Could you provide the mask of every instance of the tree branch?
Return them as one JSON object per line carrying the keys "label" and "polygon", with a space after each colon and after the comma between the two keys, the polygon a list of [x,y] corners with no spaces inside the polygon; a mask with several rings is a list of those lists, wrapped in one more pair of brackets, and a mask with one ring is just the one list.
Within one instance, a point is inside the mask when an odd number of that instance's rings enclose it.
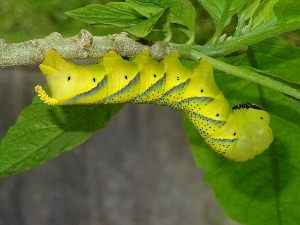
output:
{"label": "tree branch", "polygon": [[54,48],[64,59],[84,58],[93,57],[100,57],[110,50],[116,50],[121,56],[134,56],[139,52],[145,50],[149,50],[153,58],[162,58],[169,48],[165,44],[158,42],[151,46],[145,46],[128,37],[126,33],[123,33],[105,36],[93,36],[88,30],[81,30],[76,36],[63,38],[59,33],[55,32],[42,39],[38,39],[17,43],[7,44],[2,40],[0,38],[0,67],[34,64],[40,63],[43,59],[46,52]]}

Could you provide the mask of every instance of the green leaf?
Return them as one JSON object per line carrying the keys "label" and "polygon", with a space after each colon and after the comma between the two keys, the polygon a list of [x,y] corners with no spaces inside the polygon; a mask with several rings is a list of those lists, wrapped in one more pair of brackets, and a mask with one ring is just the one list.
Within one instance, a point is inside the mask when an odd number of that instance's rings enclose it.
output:
{"label": "green leaf", "polygon": [[300,29],[298,30],[292,31],[281,35],[281,38],[287,42],[294,47],[298,47],[299,49],[300,45]]}
{"label": "green leaf", "polygon": [[[253,58],[255,66],[264,72],[263,74],[279,81],[297,89],[300,90],[300,78],[299,74],[300,70],[299,68],[300,62],[300,49],[295,48],[290,45],[283,40],[274,38],[264,41],[252,46],[251,50],[253,53]],[[289,98],[289,99],[296,110],[299,112],[299,101],[295,98]]]}
{"label": "green leaf", "polygon": [[274,20],[275,22],[276,18],[273,11],[274,5],[279,1],[277,0],[268,0],[266,1],[262,1],[255,13],[252,15],[251,20],[251,30],[253,30],[259,27],[259,26]]}
{"label": "green leaf", "polygon": [[250,19],[256,11],[260,4],[261,0],[252,0],[254,1],[249,1],[248,4],[246,4],[243,10],[239,12],[238,13],[239,16],[244,15],[244,18],[242,19],[246,20]]}
{"label": "green leaf", "polygon": [[[138,12],[145,17],[149,18],[153,15],[156,14],[162,10],[164,8],[169,6],[165,5],[161,5],[160,2],[161,1],[156,1],[138,0],[126,0],[126,2],[130,7]],[[163,7],[164,6],[166,7]]]}
{"label": "green leaf", "polygon": [[195,17],[196,15],[194,6],[193,6],[189,0],[182,0],[178,1],[168,0],[156,0],[152,1],[148,0],[126,0],[126,4],[127,3],[135,10],[144,16],[148,18],[149,18],[156,14],[161,10],[167,7],[171,8],[170,9],[170,19],[171,23],[179,24],[184,26],[188,28],[189,32],[189,38],[193,40],[194,39],[195,25]]}
{"label": "green leaf", "polygon": [[224,20],[224,25],[228,24],[228,23],[233,15],[240,11],[241,8],[251,0],[246,0],[242,1],[238,0],[229,0],[231,1],[225,0],[198,0],[201,5],[208,11],[214,21],[215,25],[218,26],[218,24],[222,22],[221,20]]}
{"label": "green leaf", "polygon": [[86,5],[85,7],[66,12],[66,14],[74,18],[90,24],[109,25],[119,27],[124,27],[127,32],[139,37],[144,37],[148,35],[158,23],[163,23],[158,29],[166,34],[165,41],[169,41],[171,37],[170,23],[178,24],[184,26],[184,32],[187,28],[188,30],[187,34],[189,38],[189,43],[193,42],[194,38],[195,18],[195,10],[192,4],[188,0],[184,0],[176,2],[170,0],[158,1],[142,1],[129,0],[126,2],[113,2],[105,5],[97,4]]}
{"label": "green leaf", "polygon": [[257,65],[257,68],[266,72],[274,74],[295,82],[300,83],[300,77],[299,75],[300,71],[300,49],[294,47],[290,45],[284,41],[277,38],[273,38],[256,44],[250,47],[255,56],[255,60]]}
{"label": "green leaf", "polygon": [[[144,37],[148,35],[152,30],[155,25],[158,21],[165,13],[168,14],[169,14],[169,10],[163,9],[148,19],[142,21],[137,24],[126,29],[126,31],[138,37]],[[165,15],[167,16],[169,15]]]}
{"label": "green leaf", "polygon": [[266,77],[268,77],[272,79],[280,82],[287,85],[292,88],[299,89],[300,89],[300,83],[291,81],[287,79],[277,75],[273,74],[257,69],[250,67],[245,67],[245,68],[255,71],[257,73]]}
{"label": "green leaf", "polygon": [[[294,30],[300,29],[300,4],[298,0],[266,0],[261,2],[258,7],[254,5],[253,8],[257,8],[255,12],[251,12],[247,11],[249,15],[253,13],[252,17],[246,21],[245,15],[240,15],[237,28],[234,37],[227,38],[223,43],[216,46],[212,46],[208,45],[207,47],[202,49],[202,52],[207,55],[214,56],[222,56],[227,55],[233,52],[243,49],[248,46],[259,42],[260,41]],[[243,14],[242,10],[239,14]],[[247,5],[245,10],[248,10]]]}
{"label": "green leaf", "polygon": [[300,1],[296,0],[281,0],[275,5],[274,10],[275,14],[278,19],[278,21],[281,26],[285,26],[287,22],[288,23],[299,23],[300,21]]}
{"label": "green leaf", "polygon": [[112,2],[105,5],[99,4],[91,4],[81,8],[66,12],[67,15],[75,19],[85,22],[89,24],[103,24],[115,26],[120,27],[126,27],[137,24],[144,20],[145,18],[130,7],[124,2]]}
{"label": "green leaf", "polygon": [[0,177],[22,172],[37,166],[50,159],[59,155],[64,152],[72,149],[86,140],[96,131],[101,128],[105,127],[112,117],[115,114],[121,109],[120,105],[104,105],[72,106],[48,106],[36,100],[19,115],[15,124],[11,127],[3,138],[0,143]]}
{"label": "green leaf", "polygon": [[289,99],[294,106],[297,112],[300,113],[300,101],[294,98],[291,98]]}

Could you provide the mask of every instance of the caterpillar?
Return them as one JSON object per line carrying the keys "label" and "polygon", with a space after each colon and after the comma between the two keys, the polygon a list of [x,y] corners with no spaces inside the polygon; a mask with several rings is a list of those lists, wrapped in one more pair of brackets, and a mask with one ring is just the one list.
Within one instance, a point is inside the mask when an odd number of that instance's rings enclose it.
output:
{"label": "caterpillar", "polygon": [[138,103],[151,103],[164,106],[169,106],[184,112],[197,129],[207,144],[218,153],[232,160],[241,162],[251,159],[269,147],[273,140],[272,130],[269,126],[270,118],[268,113],[259,106],[248,103],[237,105],[231,109],[228,102],[216,84],[214,79],[212,67],[206,58],[201,59],[195,68],[191,69],[184,66],[180,60],[180,53],[174,52],[169,54],[161,61],[157,61],[151,58],[148,51],[142,52],[130,60],[125,60],[114,51],[110,51],[100,59],[98,64],[81,66],[65,61],[55,50],[49,50],[39,67],[45,77],[51,93],[52,97],[48,96],[41,86],[34,87],[43,102],[50,105],[91,104]]}

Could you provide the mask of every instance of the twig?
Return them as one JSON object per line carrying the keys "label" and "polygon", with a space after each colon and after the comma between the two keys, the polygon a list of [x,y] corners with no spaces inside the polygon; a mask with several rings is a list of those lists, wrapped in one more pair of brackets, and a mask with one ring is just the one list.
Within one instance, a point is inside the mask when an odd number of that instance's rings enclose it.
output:
{"label": "twig", "polygon": [[88,30],[81,30],[76,36],[70,37],[62,37],[60,33],[55,32],[42,39],[38,39],[17,43],[8,44],[0,39],[0,67],[14,66],[19,65],[37,64],[41,62],[44,57],[45,53],[51,49],[55,49],[63,58],[68,59],[78,58],[99,57],[103,56],[108,50],[116,50],[121,56],[134,56],[139,52],[145,50],[149,50],[153,58],[162,58],[164,54],[168,52],[168,48],[163,43],[159,42],[156,43],[150,47],[142,44],[128,37],[127,33],[123,33],[105,36],[93,36]]}

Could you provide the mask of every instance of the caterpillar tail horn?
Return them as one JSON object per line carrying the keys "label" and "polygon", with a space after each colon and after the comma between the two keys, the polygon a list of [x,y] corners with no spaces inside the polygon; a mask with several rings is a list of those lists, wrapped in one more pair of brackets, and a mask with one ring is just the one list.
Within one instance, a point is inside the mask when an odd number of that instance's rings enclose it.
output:
{"label": "caterpillar tail horn", "polygon": [[43,86],[37,85],[35,88],[35,90],[37,93],[42,102],[43,102],[48,105],[54,105],[58,104],[58,100],[54,98],[49,97],[42,87]]}

